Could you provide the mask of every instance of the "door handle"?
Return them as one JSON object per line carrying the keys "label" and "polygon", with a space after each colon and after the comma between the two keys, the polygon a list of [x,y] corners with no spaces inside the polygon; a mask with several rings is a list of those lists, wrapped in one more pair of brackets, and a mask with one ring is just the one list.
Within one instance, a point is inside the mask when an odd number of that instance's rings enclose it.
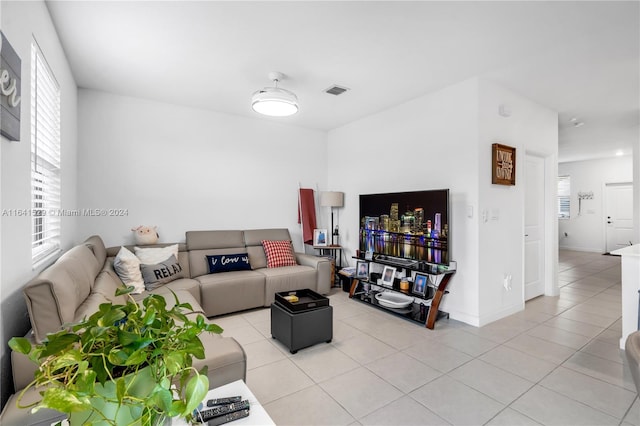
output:
{"label": "door handle", "polygon": [[529,236],[529,234],[525,234],[525,237]]}

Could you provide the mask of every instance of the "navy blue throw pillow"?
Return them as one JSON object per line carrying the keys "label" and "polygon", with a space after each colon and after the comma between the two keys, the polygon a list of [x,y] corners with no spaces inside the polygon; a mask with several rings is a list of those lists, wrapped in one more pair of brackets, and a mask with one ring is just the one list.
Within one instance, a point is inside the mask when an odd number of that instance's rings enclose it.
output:
{"label": "navy blue throw pillow", "polygon": [[206,257],[209,269],[209,273],[214,273],[245,270],[251,270],[251,265],[250,265],[247,253],[241,253],[239,254],[207,255]]}

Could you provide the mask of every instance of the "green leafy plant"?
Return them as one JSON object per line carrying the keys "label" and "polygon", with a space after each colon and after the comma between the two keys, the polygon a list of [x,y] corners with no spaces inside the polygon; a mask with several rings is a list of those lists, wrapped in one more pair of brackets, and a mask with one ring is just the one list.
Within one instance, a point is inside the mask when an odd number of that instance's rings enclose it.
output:
{"label": "green leafy plant", "polygon": [[21,408],[48,408],[69,414],[70,424],[118,425],[155,425],[167,417],[179,416],[191,420],[193,411],[206,395],[209,385],[206,368],[198,372],[192,365],[193,357],[203,359],[205,355],[203,343],[198,336],[203,332],[221,333],[222,329],[217,325],[208,323],[201,314],[194,321],[185,315],[194,310],[190,304],[180,302],[174,292],[175,303],[169,310],[164,297],[152,294],[145,298],[140,306],[129,294],[132,288],[122,288],[116,295],[127,294],[127,302],[123,305],[108,303],[101,304],[98,311],[81,321],[69,325],[59,332],[49,334],[44,342],[32,346],[28,338],[14,337],[9,342],[10,349],[27,355],[38,367],[34,379],[21,393],[18,403],[26,390],[33,386],[40,388],[41,400],[31,405],[17,405]]}

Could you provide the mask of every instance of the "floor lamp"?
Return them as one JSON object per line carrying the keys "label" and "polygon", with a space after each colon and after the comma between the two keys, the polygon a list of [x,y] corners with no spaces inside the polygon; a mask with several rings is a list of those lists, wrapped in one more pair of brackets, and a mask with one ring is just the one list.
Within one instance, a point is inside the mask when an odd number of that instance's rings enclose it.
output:
{"label": "floor lamp", "polygon": [[334,220],[333,209],[336,207],[343,207],[344,203],[344,192],[325,191],[320,193],[320,205],[323,207],[331,207],[331,231],[332,233],[331,244],[335,245],[334,237],[339,237],[338,226],[334,227]]}

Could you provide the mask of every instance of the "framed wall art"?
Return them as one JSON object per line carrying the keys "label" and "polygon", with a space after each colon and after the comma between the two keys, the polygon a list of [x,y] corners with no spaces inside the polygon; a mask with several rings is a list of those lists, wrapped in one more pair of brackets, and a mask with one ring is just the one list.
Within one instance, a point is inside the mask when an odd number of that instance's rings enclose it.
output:
{"label": "framed wall art", "polygon": [[492,184],[507,185],[515,185],[516,167],[516,148],[496,143],[492,144]]}
{"label": "framed wall art", "polygon": [[0,134],[11,141],[20,141],[20,110],[21,99],[20,95],[21,81],[21,60],[2,32],[0,32],[1,45],[0,50]]}

